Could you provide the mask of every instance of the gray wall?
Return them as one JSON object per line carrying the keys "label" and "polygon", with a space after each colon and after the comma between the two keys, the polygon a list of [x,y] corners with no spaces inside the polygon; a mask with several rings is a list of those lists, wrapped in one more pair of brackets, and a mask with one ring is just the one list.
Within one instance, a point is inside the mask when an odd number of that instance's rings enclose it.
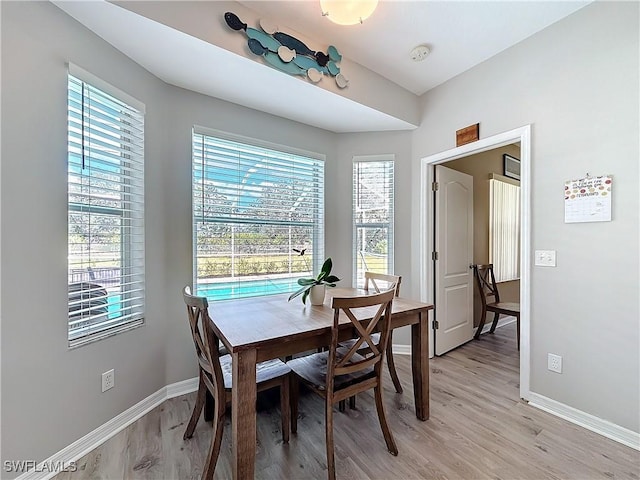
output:
{"label": "gray wall", "polygon": [[[50,3],[2,2],[2,177],[2,252],[2,290],[1,294],[2,334],[1,356],[2,370],[2,460],[44,459],[130,407],[166,384],[164,363],[166,330],[164,315],[165,263],[164,220],[161,197],[163,177],[163,148],[168,112],[162,98],[166,90],[165,85],[84,29]],[[67,100],[67,64],[69,60],[103,78],[146,104],[146,163],[147,309],[146,326],[72,351],[67,349]],[[115,367],[115,389],[101,394],[100,373]]]}
{"label": "gray wall", "polygon": [[[332,219],[328,221],[326,228],[331,231],[341,233],[327,238],[327,248],[334,252],[334,264],[339,266],[340,276],[345,284],[350,285],[353,271],[352,246],[353,223],[351,206],[353,201],[352,194],[353,157],[362,155],[395,154],[394,174],[395,178],[394,203],[395,222],[394,227],[394,273],[403,276],[402,292],[411,292],[411,258],[410,254],[411,234],[411,193],[409,188],[404,188],[411,183],[411,132],[376,132],[378,133],[340,134],[337,144],[337,158],[333,169],[334,175],[326,179],[326,196],[335,206]],[[409,327],[395,333],[393,339],[394,343],[410,344]]]}
{"label": "gray wall", "polygon": [[[221,0],[211,1],[134,1],[116,1],[120,6],[145,17],[244,57],[254,57],[248,49],[245,35],[239,35],[228,27],[223,20],[224,12],[231,11],[251,27],[258,26],[260,16],[249,7],[238,2]],[[380,75],[345,57],[340,61],[342,70],[349,73],[350,88],[339,89],[334,82],[319,82],[314,86],[370,107],[416,126],[420,115],[415,95]],[[307,37],[304,32],[296,32],[288,27],[287,32],[308,45],[318,45],[312,39]],[[246,63],[247,72],[254,72],[261,68],[260,63],[252,61]],[[209,19],[198,23],[193,19]],[[291,83],[292,78],[282,79]]]}
{"label": "gray wall", "polygon": [[[424,95],[424,119],[413,140],[413,216],[417,223],[420,210],[416,200],[419,189],[420,158],[455,147],[455,130],[480,121],[482,138],[532,123],[532,221],[530,234],[532,249],[557,249],[557,268],[531,267],[531,387],[532,391],[637,432],[639,431],[640,380],[638,167],[639,163],[639,3],[596,2]],[[613,174],[613,222],[564,224],[563,182],[586,174]],[[547,370],[547,352],[563,355],[563,372],[560,376]],[[414,230],[412,251],[417,252],[418,234]],[[415,266],[414,279],[420,274]]]}
{"label": "gray wall", "polygon": [[[532,390],[638,432],[638,194],[638,4],[595,4],[425,95],[423,126],[414,133],[336,135],[168,86],[110,47],[49,3],[1,2],[2,65],[1,270],[2,459],[45,459],[164,386],[196,375],[192,348],[177,291],[191,281],[190,166],[190,132],[194,123],[327,155],[326,250],[336,261],[336,273],[351,279],[351,221],[347,205],[351,205],[351,160],[354,155],[393,153],[397,160],[396,271],[403,273],[404,292],[417,295],[417,226],[420,157],[453,147],[454,130],[480,120],[483,137],[529,123],[533,123],[533,248],[558,249],[558,268],[532,271]],[[146,103],[146,154],[147,322],[144,327],[71,351],[67,349],[66,258],[66,66],[69,60]],[[562,182],[588,171],[615,175],[613,223],[568,225],[562,223]],[[547,350],[565,357],[565,373],[559,376],[546,371]],[[100,374],[110,368],[116,369],[116,389],[100,394]]]}
{"label": "gray wall", "polygon": [[[192,344],[179,294],[183,286],[192,282],[191,170],[191,130],[197,125],[326,155],[326,254],[335,258],[335,272],[351,284],[351,237],[334,232],[351,232],[351,158],[356,154],[396,153],[399,179],[408,183],[410,172],[409,133],[384,133],[376,139],[363,134],[358,141],[164,84],[118,52],[49,3],[1,3],[2,12],[2,280],[2,459],[45,459],[164,386],[196,376]],[[67,350],[66,113],[66,63],[71,61],[145,103],[146,225],[147,312],[145,327],[73,350]],[[112,367],[116,372],[116,389],[100,393],[100,374]],[[396,200],[404,212],[410,209],[410,197],[407,191]],[[409,257],[398,255],[396,263],[408,271]],[[398,218],[398,227],[408,232],[408,219]],[[409,236],[399,243],[409,245]],[[32,131],[40,132],[35,142]]]}
{"label": "gray wall", "polygon": [[[166,293],[167,299],[166,312],[170,318],[167,333],[167,382],[171,383],[195,376],[192,340],[186,324],[185,311],[180,299],[175,294],[192,281],[191,172],[191,134],[194,124],[260,140],[293,147],[326,155],[325,174],[327,178],[333,176],[335,157],[335,134],[293,122],[184,90],[172,88],[170,98],[171,103],[170,134],[171,142],[167,149],[169,157],[166,168],[164,213],[169,222],[165,234],[169,250],[165,260],[171,275],[167,276]],[[325,202],[326,228],[325,235],[328,240],[334,236],[331,229],[335,209],[327,192]],[[325,252],[328,257],[333,255],[333,248],[327,241]]]}
{"label": "gray wall", "polygon": [[[135,64],[48,2],[2,2],[2,143],[1,198],[2,322],[1,353],[2,377],[2,460],[37,459],[42,461],[166,385],[197,376],[192,343],[179,293],[184,285],[192,283],[191,198],[191,132],[194,124],[324,154],[327,159],[327,176],[333,177],[337,135],[166,85]],[[145,326],[71,351],[67,347],[67,174],[66,117],[67,61],[82,67],[146,104],[145,153],[147,315]],[[107,392],[100,392],[100,373],[115,367],[116,388]],[[327,224],[333,224],[334,204],[327,203]],[[327,238],[335,237],[328,228]]]}

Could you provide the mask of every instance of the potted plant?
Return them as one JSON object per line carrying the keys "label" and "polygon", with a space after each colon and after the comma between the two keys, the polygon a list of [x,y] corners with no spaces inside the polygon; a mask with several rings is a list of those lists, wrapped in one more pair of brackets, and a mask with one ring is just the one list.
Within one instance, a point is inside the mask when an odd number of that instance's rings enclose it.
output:
{"label": "potted plant", "polygon": [[337,282],[341,280],[336,276],[331,274],[332,266],[332,261],[330,257],[325,260],[322,266],[320,273],[314,278],[302,278],[298,280],[298,284],[302,287],[289,297],[289,301],[298,296],[302,295],[302,302],[306,303],[307,297],[311,296],[311,305],[321,305],[324,301],[325,287],[335,287]]}

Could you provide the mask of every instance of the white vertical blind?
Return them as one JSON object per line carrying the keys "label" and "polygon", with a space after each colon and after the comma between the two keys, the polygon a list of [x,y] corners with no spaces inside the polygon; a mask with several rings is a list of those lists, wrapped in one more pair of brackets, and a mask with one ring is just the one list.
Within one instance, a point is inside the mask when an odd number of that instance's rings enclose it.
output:
{"label": "white vertical blind", "polygon": [[489,261],[493,264],[496,281],[501,282],[519,279],[520,228],[520,187],[491,178],[490,183],[490,215],[489,234],[490,244]]}
{"label": "white vertical blind", "polygon": [[142,324],[145,310],[144,217],[144,154],[143,150],[144,118],[141,111],[69,74],[68,81],[68,232],[69,346],[77,346]]}
{"label": "white vertical blind", "polygon": [[193,132],[193,212],[195,289],[198,294],[214,300],[289,292],[298,288],[296,279],[318,272],[324,260],[324,162],[318,159]]}
{"label": "white vertical blind", "polygon": [[364,272],[368,270],[380,273],[393,273],[394,247],[394,160],[372,160],[365,157],[355,157],[353,164],[353,231],[354,285],[360,287],[364,286]]}

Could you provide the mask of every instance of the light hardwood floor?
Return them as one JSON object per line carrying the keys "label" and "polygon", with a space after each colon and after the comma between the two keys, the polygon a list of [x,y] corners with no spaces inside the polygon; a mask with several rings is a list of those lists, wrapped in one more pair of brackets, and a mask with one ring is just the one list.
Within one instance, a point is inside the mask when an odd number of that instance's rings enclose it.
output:
{"label": "light hardwood floor", "polygon": [[[334,415],[337,478],[350,479],[640,479],[640,452],[624,446],[527,405],[518,398],[518,354],[515,343],[515,324],[510,324],[431,361],[431,416],[427,422],[417,421],[414,411],[409,357],[396,355],[396,364],[405,392],[397,395],[387,373],[385,379],[385,396],[387,416],[399,450],[397,458],[388,453],[378,423],[372,394],[358,395],[357,409]],[[194,402],[195,393],[170,399],[78,461],[78,470],[57,475],[55,480],[102,479],[199,479],[210,439],[210,425],[201,420],[191,441],[183,441],[182,436]],[[261,397],[259,406],[256,465],[256,479],[325,479],[326,473],[323,402],[315,395],[302,393],[300,400],[300,415],[297,435],[293,435],[288,446],[282,444],[277,394]],[[215,473],[215,479],[231,478],[230,417],[228,413],[221,453]]]}

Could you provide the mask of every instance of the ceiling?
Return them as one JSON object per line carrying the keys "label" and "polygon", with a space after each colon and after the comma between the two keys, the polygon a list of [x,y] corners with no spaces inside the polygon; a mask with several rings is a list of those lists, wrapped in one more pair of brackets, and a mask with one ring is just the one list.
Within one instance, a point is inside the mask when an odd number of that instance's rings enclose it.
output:
{"label": "ceiling", "polygon": [[[342,54],[408,90],[419,95],[452,78],[563,18],[589,3],[584,1],[399,1],[381,0],[374,14],[360,25],[350,26],[335,25],[323,17],[318,1],[244,1],[240,3],[264,16],[271,18],[323,43],[337,45]],[[414,62],[410,57],[410,50],[422,44],[429,46],[431,53],[423,62]]]}
{"label": "ceiling", "polygon": [[[299,31],[319,44],[336,45],[344,57],[363,66],[417,97],[587,5],[590,1],[381,1],[373,15],[362,24],[351,26],[337,26],[322,16],[318,0],[301,1],[242,1],[239,6],[255,12],[258,19],[267,18],[284,30]],[[416,124],[366,104],[316,86],[307,81],[288,76],[251,58],[245,57],[116,5],[103,1],[80,2],[52,1],[56,5],[159,78],[170,84],[335,132],[402,130],[416,128]],[[277,84],[281,90],[286,81],[287,97],[304,99],[303,109],[298,102],[285,101],[277,95],[265,96],[262,92]],[[432,51],[423,62],[415,62],[410,57],[410,50],[425,43]],[[220,75],[219,65],[225,65],[226,75]],[[211,59],[207,66],[201,58]],[[194,24],[203,20],[193,17]]]}

